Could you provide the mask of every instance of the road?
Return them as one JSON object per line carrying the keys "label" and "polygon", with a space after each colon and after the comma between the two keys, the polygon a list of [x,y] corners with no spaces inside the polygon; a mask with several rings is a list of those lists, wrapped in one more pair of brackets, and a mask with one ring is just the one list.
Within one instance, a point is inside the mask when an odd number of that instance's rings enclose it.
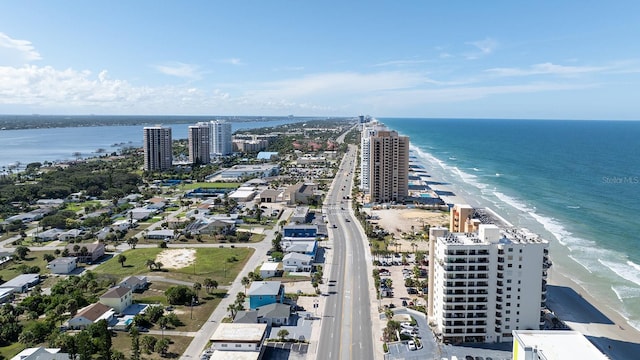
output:
{"label": "road", "polygon": [[372,332],[370,287],[368,270],[364,234],[351,210],[351,201],[343,198],[351,195],[353,181],[353,171],[356,165],[356,147],[351,145],[341,164],[340,169],[326,198],[324,209],[330,227],[337,226],[332,229],[334,249],[329,278],[330,288],[325,306],[318,350],[317,359],[374,359],[373,337]]}

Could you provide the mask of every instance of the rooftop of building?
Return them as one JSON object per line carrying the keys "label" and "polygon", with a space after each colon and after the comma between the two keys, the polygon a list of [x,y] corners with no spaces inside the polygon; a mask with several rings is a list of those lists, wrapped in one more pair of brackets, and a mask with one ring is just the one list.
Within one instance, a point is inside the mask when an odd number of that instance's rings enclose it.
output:
{"label": "rooftop of building", "polygon": [[262,340],[267,328],[267,324],[256,324],[234,323],[220,323],[211,337],[211,341],[216,342],[258,342]]}
{"label": "rooftop of building", "polygon": [[524,348],[518,349],[521,351],[528,348],[537,352],[536,358],[549,360],[572,359],[577,359],[604,360],[609,358],[603,354],[583,335],[576,331],[559,331],[547,330],[543,331],[537,330],[513,330],[514,339]]}

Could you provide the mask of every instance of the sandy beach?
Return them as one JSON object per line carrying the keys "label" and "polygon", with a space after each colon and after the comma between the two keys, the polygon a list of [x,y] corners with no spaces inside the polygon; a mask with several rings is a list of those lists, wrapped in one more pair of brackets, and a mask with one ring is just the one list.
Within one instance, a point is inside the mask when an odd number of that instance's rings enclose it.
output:
{"label": "sandy beach", "polygon": [[[628,324],[627,320],[606,304],[591,296],[575,282],[570,279],[570,274],[563,274],[562,269],[554,265],[549,271],[548,278],[547,306],[551,310],[572,329],[584,334],[595,346],[612,359],[631,359],[640,358],[640,332]],[[412,229],[417,230],[423,225],[440,226],[448,224],[449,218],[447,213],[438,211],[417,209],[387,209],[373,210],[364,208],[369,214],[379,217],[373,222],[381,227],[394,234],[400,245],[400,251],[411,251],[411,242],[401,239],[403,233],[410,233]],[[416,241],[418,249],[424,251],[428,250],[428,241]]]}

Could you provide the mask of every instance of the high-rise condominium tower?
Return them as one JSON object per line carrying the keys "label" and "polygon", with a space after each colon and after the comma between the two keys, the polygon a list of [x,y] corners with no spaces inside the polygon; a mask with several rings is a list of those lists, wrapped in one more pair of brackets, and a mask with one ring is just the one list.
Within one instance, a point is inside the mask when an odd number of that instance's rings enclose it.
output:
{"label": "high-rise condominium tower", "polygon": [[143,132],[144,165],[144,170],[149,171],[163,171],[171,168],[172,164],[172,133],[170,128],[159,126],[152,127],[144,127]]}
{"label": "high-rise condominium tower", "polygon": [[210,130],[208,125],[204,124],[199,124],[197,125],[189,126],[188,131],[189,160],[192,164],[208,164],[210,161]]}
{"label": "high-rise condominium tower", "polygon": [[232,129],[231,124],[223,120],[214,120],[209,123],[210,130],[211,144],[210,152],[215,155],[227,155],[233,153],[232,142]]}
{"label": "high-rise condominium tower", "polygon": [[507,229],[503,230],[492,224],[480,224],[476,233],[457,232],[453,233],[442,227],[431,227],[429,233],[429,287],[427,308],[429,321],[435,325],[435,331],[444,343],[480,342],[501,342],[512,341],[512,330],[537,329],[543,324],[542,311],[545,306],[547,269],[550,264],[548,258],[548,242],[524,230]]}
{"label": "high-rise condominium tower", "polygon": [[399,202],[404,200],[408,195],[409,148],[409,138],[405,136],[399,136],[396,131],[384,130],[378,130],[375,135],[370,136],[369,143],[369,198],[370,202],[378,203]]}

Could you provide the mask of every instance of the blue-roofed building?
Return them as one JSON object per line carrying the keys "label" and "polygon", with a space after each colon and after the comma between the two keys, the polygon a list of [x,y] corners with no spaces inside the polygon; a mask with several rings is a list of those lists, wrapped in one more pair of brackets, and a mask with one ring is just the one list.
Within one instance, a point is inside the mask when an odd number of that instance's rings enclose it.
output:
{"label": "blue-roofed building", "polygon": [[259,160],[263,160],[268,161],[277,160],[279,155],[278,152],[270,152],[262,151],[257,154],[257,159]]}
{"label": "blue-roofed building", "polygon": [[305,224],[292,224],[284,226],[283,231],[283,237],[288,238],[286,237],[309,238],[313,238],[317,237],[318,229],[317,225]]}
{"label": "blue-roofed building", "polygon": [[253,281],[247,293],[249,300],[249,305],[250,309],[255,309],[261,306],[276,303],[283,303],[285,294],[284,285],[279,281]]}

